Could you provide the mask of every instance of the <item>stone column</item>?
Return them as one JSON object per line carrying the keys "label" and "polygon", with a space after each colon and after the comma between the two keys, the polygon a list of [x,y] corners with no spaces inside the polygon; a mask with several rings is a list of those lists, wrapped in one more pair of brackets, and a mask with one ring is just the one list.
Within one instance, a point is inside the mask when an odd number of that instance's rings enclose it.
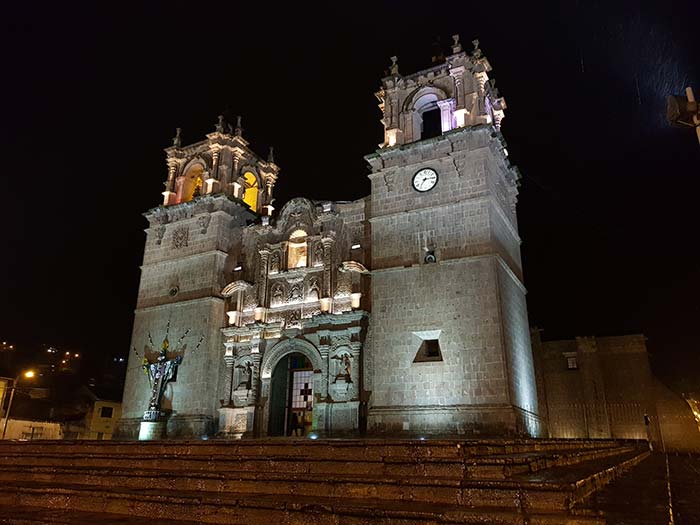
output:
{"label": "stone column", "polygon": [[443,133],[449,131],[453,128],[453,116],[455,103],[454,99],[445,99],[447,100],[437,101],[437,105],[439,106],[441,113],[441,130]]}
{"label": "stone column", "polygon": [[258,299],[260,307],[266,308],[268,307],[267,296],[268,266],[268,261],[270,253],[268,249],[261,249],[259,252],[260,256],[258,286]]}
{"label": "stone column", "polygon": [[164,197],[163,205],[167,206],[173,203],[175,196],[175,179],[178,163],[176,159],[170,158],[167,160],[168,168],[168,178],[165,185],[165,191],[162,193]]}
{"label": "stone column", "polygon": [[[333,298],[332,277],[333,277],[332,266],[332,251],[334,239],[325,237],[327,238],[322,238],[323,250],[323,262],[324,266],[323,275],[323,282],[322,297]],[[332,304],[331,309],[332,311]]]}
{"label": "stone column", "polygon": [[209,178],[205,181],[207,185],[206,189],[206,193],[212,193],[219,189],[216,187],[219,182],[219,159],[221,147],[217,144],[212,146],[211,144],[210,149],[212,153],[212,169]]}
{"label": "stone column", "polygon": [[454,78],[455,88],[454,98],[455,100],[455,109],[454,114],[456,122],[456,127],[464,127],[466,123],[466,115],[467,111],[466,106],[464,88],[464,76],[465,68],[462,66],[450,69],[450,75]]}

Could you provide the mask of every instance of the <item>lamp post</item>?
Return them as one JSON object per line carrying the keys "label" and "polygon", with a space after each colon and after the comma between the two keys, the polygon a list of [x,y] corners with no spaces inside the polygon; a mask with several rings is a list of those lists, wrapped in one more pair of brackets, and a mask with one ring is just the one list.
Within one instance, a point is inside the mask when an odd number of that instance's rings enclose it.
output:
{"label": "lamp post", "polygon": [[686,96],[672,96],[668,97],[667,106],[667,118],[672,125],[680,127],[690,127],[695,129],[699,143],[700,141],[700,107],[691,87],[687,87],[685,91]]}
{"label": "lamp post", "polygon": [[2,436],[0,439],[5,439],[6,432],[15,391],[20,378],[23,377],[29,379],[33,378],[35,376],[35,372],[32,370],[28,370],[18,375],[14,380],[12,388],[10,392],[10,398],[8,404],[7,410],[5,414],[5,420],[3,426]]}

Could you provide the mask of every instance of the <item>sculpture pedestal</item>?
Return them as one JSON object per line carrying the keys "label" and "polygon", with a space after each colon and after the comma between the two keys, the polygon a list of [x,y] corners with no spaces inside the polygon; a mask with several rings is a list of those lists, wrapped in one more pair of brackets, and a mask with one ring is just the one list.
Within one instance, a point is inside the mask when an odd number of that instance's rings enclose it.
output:
{"label": "sculpture pedestal", "polygon": [[164,421],[141,421],[139,429],[139,440],[160,440],[165,438],[167,421],[163,420]]}
{"label": "sculpture pedestal", "polygon": [[219,430],[218,435],[225,438],[240,439],[245,436],[252,436],[253,432],[253,423],[254,407],[230,407],[226,406],[218,409],[219,415]]}

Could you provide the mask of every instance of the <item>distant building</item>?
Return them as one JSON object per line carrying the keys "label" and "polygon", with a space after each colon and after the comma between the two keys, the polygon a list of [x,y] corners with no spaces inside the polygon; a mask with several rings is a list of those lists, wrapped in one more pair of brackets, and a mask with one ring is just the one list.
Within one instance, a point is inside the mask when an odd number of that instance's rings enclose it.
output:
{"label": "distant building", "polygon": [[82,437],[85,439],[106,440],[110,440],[115,430],[116,425],[121,416],[121,402],[101,400],[96,400],[91,410],[86,417],[87,426],[86,433]]}
{"label": "distant building", "polygon": [[92,389],[83,387],[76,393],[73,403],[79,417],[65,418],[62,423],[65,439],[81,439],[104,440],[112,439],[115,427],[121,416],[121,402],[102,398]]}
{"label": "distant building", "polygon": [[11,419],[8,421],[5,439],[22,440],[34,440],[47,439],[54,440],[63,438],[63,432],[61,424],[56,422],[44,421],[39,421],[23,419]]}
{"label": "distant building", "polygon": [[555,438],[604,438],[651,439],[658,448],[679,451],[700,450],[700,432],[688,403],[653,376],[649,364],[645,336],[633,335],[606,337],[578,337],[574,339],[542,342],[539,330],[534,330],[531,337],[535,364],[540,413],[547,424],[549,436]]}

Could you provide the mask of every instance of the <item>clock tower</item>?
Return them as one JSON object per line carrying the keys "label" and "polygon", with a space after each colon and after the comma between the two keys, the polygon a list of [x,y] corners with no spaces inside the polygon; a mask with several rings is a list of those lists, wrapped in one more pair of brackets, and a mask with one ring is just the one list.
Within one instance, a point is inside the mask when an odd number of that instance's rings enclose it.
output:
{"label": "clock tower", "polygon": [[371,167],[371,213],[372,325],[366,357],[365,376],[369,402],[368,430],[373,433],[420,435],[425,434],[540,435],[540,428],[516,215],[518,172],[510,163],[500,127],[506,105],[489,76],[491,67],[475,40],[472,53],[464,52],[456,35],[450,56],[436,60],[430,68],[410,75],[400,75],[396,56],[377,96],[383,113],[384,141],[376,152],[366,157]]}

